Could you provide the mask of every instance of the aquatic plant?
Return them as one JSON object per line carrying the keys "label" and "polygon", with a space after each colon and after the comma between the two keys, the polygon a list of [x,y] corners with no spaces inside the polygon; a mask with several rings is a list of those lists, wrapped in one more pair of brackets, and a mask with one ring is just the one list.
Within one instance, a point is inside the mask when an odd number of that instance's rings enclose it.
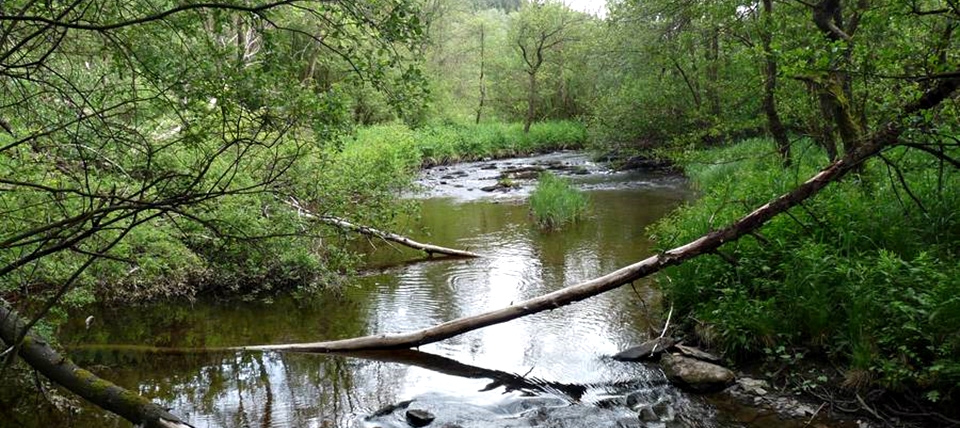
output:
{"label": "aquatic plant", "polygon": [[537,185],[530,198],[529,202],[531,210],[538,224],[545,229],[557,229],[567,224],[578,221],[584,217],[588,208],[588,199],[582,192],[574,187],[566,180],[548,172],[543,172],[539,177]]}

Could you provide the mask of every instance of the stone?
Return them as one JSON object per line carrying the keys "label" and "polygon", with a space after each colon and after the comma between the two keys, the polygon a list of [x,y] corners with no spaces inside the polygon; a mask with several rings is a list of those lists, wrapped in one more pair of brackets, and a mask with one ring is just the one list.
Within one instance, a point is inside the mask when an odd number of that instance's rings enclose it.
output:
{"label": "stone", "polygon": [[731,370],[715,364],[675,354],[665,354],[661,360],[661,367],[669,380],[677,386],[696,392],[712,392],[722,390],[735,381],[735,375]]}
{"label": "stone", "polygon": [[710,353],[706,352],[694,347],[684,346],[686,345],[677,344],[674,348],[684,355],[701,360],[715,363],[721,361],[720,357]]}
{"label": "stone", "polygon": [[652,359],[674,346],[675,342],[672,338],[665,337],[663,338],[656,338],[643,343],[643,344],[627,349],[613,356],[612,359],[620,361],[639,361]]}
{"label": "stone", "polygon": [[642,407],[639,412],[639,416],[640,420],[646,422],[659,421],[660,419],[658,415],[654,411],[651,407]]}
{"label": "stone", "polygon": [[642,405],[650,401],[649,394],[642,392],[635,392],[630,394],[626,398],[626,403],[629,408],[636,410]]}
{"label": "stone", "polygon": [[643,426],[639,420],[635,417],[626,417],[617,419],[616,428],[642,428]]}
{"label": "stone", "polygon": [[672,421],[675,417],[675,413],[673,408],[668,402],[664,401],[660,401],[651,407],[660,420],[668,421]]}
{"label": "stone", "polygon": [[419,409],[410,409],[406,411],[405,416],[407,421],[411,426],[419,428],[429,425],[435,419],[434,415],[427,411]]}
{"label": "stone", "polygon": [[768,392],[769,385],[766,381],[750,378],[743,378],[737,380],[738,386],[746,393],[761,396],[766,395]]}

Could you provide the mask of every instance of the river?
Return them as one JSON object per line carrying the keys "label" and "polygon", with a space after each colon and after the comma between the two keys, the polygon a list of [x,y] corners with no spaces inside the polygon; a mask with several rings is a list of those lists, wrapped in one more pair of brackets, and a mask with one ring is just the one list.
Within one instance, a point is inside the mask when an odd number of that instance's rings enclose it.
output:
{"label": "river", "polygon": [[[612,361],[608,356],[645,340],[653,328],[648,319],[659,319],[659,294],[649,281],[639,281],[632,287],[624,287],[579,303],[483,329],[415,350],[347,356],[285,353],[235,353],[204,355],[177,355],[107,351],[76,351],[70,356],[105,377],[159,401],[197,427],[406,427],[400,401],[413,400],[407,407],[425,409],[438,417],[432,426],[463,427],[627,427],[642,426],[626,404],[660,405],[660,417],[646,426],[742,426],[701,398],[682,393],[668,384],[656,366]],[[420,181],[426,190],[418,195],[420,214],[401,225],[399,232],[425,242],[471,250],[485,256],[478,259],[426,260],[418,253],[374,241],[366,271],[340,293],[308,298],[279,297],[270,302],[197,302],[99,310],[90,329],[85,329],[80,316],[60,333],[74,344],[142,344],[166,347],[224,346],[325,340],[379,333],[402,332],[501,307],[598,276],[652,254],[645,228],[693,196],[683,178],[662,172],[609,172],[577,153],[560,153],[529,158],[441,167],[426,171]],[[533,225],[525,200],[534,181],[517,180],[523,187],[509,192],[484,192],[478,188],[491,184],[499,170],[529,164],[563,166],[573,182],[588,193],[592,207],[589,219],[560,231],[544,232]],[[87,416],[73,426],[126,426],[109,416]]]}

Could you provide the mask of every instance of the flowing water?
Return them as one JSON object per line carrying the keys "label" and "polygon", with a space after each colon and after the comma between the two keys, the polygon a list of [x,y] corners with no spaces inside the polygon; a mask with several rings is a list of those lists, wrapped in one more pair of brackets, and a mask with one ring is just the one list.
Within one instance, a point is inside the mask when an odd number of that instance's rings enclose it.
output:
{"label": "flowing water", "polygon": [[[478,330],[415,350],[344,356],[284,353],[235,353],[185,355],[108,350],[73,352],[72,357],[107,378],[162,402],[197,427],[405,427],[404,408],[420,408],[438,417],[432,426],[489,427],[549,426],[558,427],[640,427],[637,415],[627,404],[660,405],[660,417],[646,426],[737,426],[700,398],[674,390],[655,366],[612,361],[608,356],[647,339],[652,326],[645,320],[658,317],[659,295],[649,282],[642,281],[566,307]],[[607,273],[652,254],[644,228],[693,196],[682,177],[656,172],[609,173],[577,154],[565,153],[499,162],[469,164],[432,169],[422,176],[421,215],[400,231],[422,241],[475,251],[485,256],[478,259],[437,260],[377,242],[369,261],[369,270],[339,294],[298,300],[279,298],[272,302],[168,304],[143,308],[102,310],[88,330],[77,320],[61,334],[73,343],[142,344],[165,347],[194,347],[317,341],[380,333],[402,332],[505,306]],[[533,182],[518,180],[525,187],[511,192],[483,192],[478,188],[492,183],[498,169],[533,163],[545,165],[574,165],[570,179],[588,192],[593,208],[589,219],[559,232],[542,232],[533,225],[524,200]],[[124,426],[119,421],[96,419],[75,426]]]}

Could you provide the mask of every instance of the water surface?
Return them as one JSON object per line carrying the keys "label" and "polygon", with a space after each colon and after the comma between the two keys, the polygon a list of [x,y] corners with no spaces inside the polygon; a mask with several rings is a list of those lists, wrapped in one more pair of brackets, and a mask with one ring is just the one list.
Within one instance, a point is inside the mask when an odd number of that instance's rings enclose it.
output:
{"label": "water surface", "polygon": [[[542,412],[548,426],[616,426],[632,414],[621,403],[628,393],[653,403],[663,401],[690,420],[680,426],[720,426],[713,407],[667,386],[659,369],[643,365],[611,361],[607,356],[645,340],[653,327],[646,320],[657,317],[658,295],[649,282],[639,281],[632,287],[624,287],[575,304],[475,331],[417,350],[346,356],[283,353],[233,353],[206,355],[175,355],[105,351],[77,351],[72,357],[105,377],[160,401],[195,426],[320,427],[402,426],[395,412],[375,412],[408,399],[462,426],[528,426],[536,422],[530,412]],[[378,333],[403,332],[502,307],[604,274],[652,254],[644,229],[692,196],[684,181],[676,176],[650,172],[610,173],[591,163],[583,156],[569,153],[509,161],[511,165],[557,163],[586,166],[590,174],[570,176],[572,181],[588,192],[593,208],[589,219],[559,232],[543,232],[533,225],[524,199],[534,183],[522,180],[520,191],[489,194],[477,188],[492,181],[498,171],[479,167],[505,167],[493,161],[426,172],[421,181],[430,190],[420,197],[421,215],[402,224],[400,232],[425,242],[471,250],[484,255],[480,259],[424,260],[420,253],[379,243],[368,259],[369,269],[340,294],[297,300],[280,297],[271,302],[204,302],[157,305],[145,308],[103,310],[88,331],[77,321],[61,334],[73,343],[143,344],[166,347],[225,346],[329,340]],[[124,426],[112,420],[97,420],[75,426]],[[439,179],[460,170],[459,177]]]}

